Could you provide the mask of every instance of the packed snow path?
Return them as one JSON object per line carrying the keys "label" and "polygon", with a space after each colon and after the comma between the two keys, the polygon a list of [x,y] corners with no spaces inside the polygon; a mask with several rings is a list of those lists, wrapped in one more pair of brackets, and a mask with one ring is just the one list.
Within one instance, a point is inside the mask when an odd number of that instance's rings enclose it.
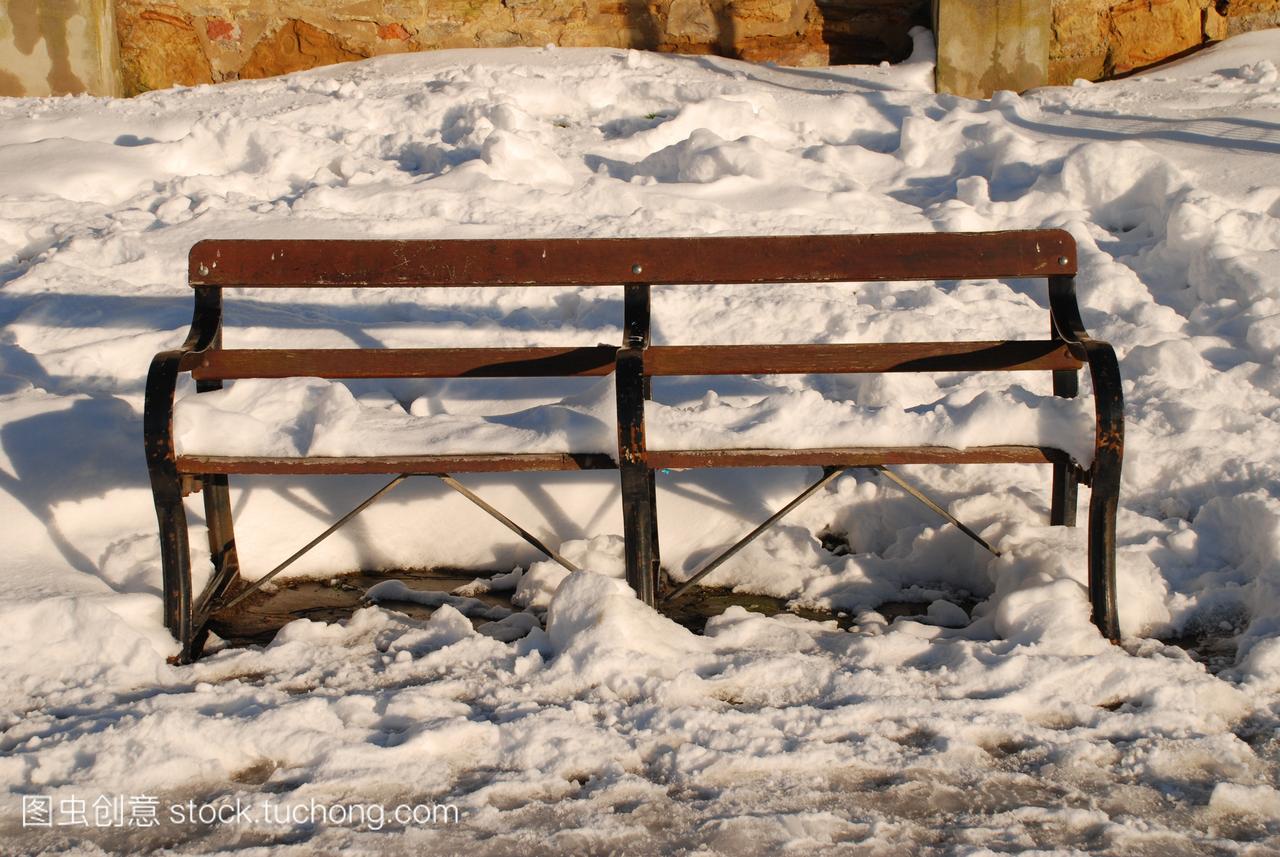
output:
{"label": "packed snow path", "polygon": [[[600,50],[449,52],[382,59],[266,81],[149,94],[126,102],[81,98],[0,101],[0,516],[7,536],[1,574],[0,852],[145,849],[485,853],[773,853],[786,846],[849,854],[1022,852],[1135,854],[1274,853],[1279,846],[1277,693],[1280,689],[1280,322],[1280,38],[1272,31],[1239,38],[1146,78],[973,101],[931,94],[927,36],[911,62],[889,69],[784,70],[714,59]],[[730,610],[697,638],[642,607],[620,587],[619,529],[608,474],[474,480],[494,502],[534,525],[588,572],[570,576],[509,540],[459,500],[425,484],[370,512],[350,535],[299,564],[300,575],[435,562],[516,572],[494,582],[546,617],[477,630],[451,606],[420,622],[374,605],[343,625],[294,622],[266,649],[225,650],[188,669],[165,665],[174,645],[160,626],[158,549],[141,448],[141,386],[150,355],[179,341],[190,313],[185,250],[202,237],[416,237],[661,235],[1068,228],[1081,246],[1084,322],[1121,353],[1129,421],[1118,553],[1125,648],[1108,647],[1088,622],[1081,533],[1047,527],[1047,483],[1024,468],[915,468],[914,475],[1006,552],[994,560],[869,474],[850,474],[716,574],[714,582],[857,614],[854,631]],[[1043,293],[993,283],[683,292],[654,307],[659,339],[672,342],[861,341],[1001,336],[1043,317]],[[231,323],[236,344],[589,344],[617,339],[617,306],[567,289],[486,294],[327,294],[290,308],[258,293]],[[789,378],[657,388],[662,406],[720,424],[803,431],[853,407],[893,414],[1027,415],[1047,389],[1020,379],[984,400],[957,379],[889,375],[812,384]],[[601,430],[582,421],[605,396],[595,387],[447,383],[313,388],[304,382],[277,403],[244,384],[216,441],[270,431],[276,414],[303,405],[282,443],[340,435],[351,412],[438,417],[465,443],[480,416],[557,403],[538,431]],[[659,502],[678,530],[663,555],[683,574],[797,490],[810,473],[673,478]],[[260,478],[237,491],[238,540],[249,576],[259,575],[370,488]],[[451,804],[457,822],[182,824],[174,806],[239,800],[248,805]],[[156,798],[163,825],[21,828],[22,797],[48,798],[57,812],[100,797]],[[936,604],[918,621],[887,622],[869,607],[903,596]],[[1207,665],[1156,638],[1204,638],[1227,656]],[[847,536],[851,553],[824,551],[820,533]],[[978,599],[971,616],[950,600]]]}

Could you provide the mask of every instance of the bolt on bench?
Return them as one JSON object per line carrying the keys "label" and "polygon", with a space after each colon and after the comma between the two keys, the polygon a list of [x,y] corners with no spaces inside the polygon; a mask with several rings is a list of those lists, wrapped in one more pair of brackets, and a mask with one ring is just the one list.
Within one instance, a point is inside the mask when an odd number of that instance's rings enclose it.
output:
{"label": "bolt on bench", "polygon": [[[210,616],[238,602],[412,474],[438,477],[558,563],[576,567],[453,478],[454,473],[617,469],[620,475],[627,581],[648,605],[658,603],[661,578],[655,476],[661,470],[718,467],[816,466],[824,469],[820,480],[662,599],[677,597],[847,468],[875,468],[991,550],[991,546],[887,467],[904,464],[1032,463],[1052,465],[1051,524],[1075,525],[1078,483],[1089,485],[1088,586],[1093,621],[1111,641],[1119,640],[1113,543],[1123,448],[1123,403],[1117,362],[1112,347],[1087,335],[1075,299],[1076,249],[1070,234],[1056,229],[1006,232],[626,239],[353,241],[317,240],[212,240],[194,245],[189,256],[189,282],[196,296],[192,327],[181,348],[155,355],[148,374],[144,418],[145,448],[160,531],[165,623],[182,646],[178,661],[190,662],[201,654]],[[615,376],[618,423],[617,457],[593,453],[493,453],[284,458],[177,454],[172,430],[176,387],[181,373],[190,373],[200,394],[234,379],[308,377],[333,379]],[[1094,458],[1087,468],[1060,449],[1032,446],[651,450],[646,446],[645,409],[653,376],[915,372],[1049,371],[1055,396],[1076,397],[1080,368],[1091,374],[1096,416]],[[262,288],[509,286],[624,286],[623,341],[617,346],[492,348],[232,349],[222,347],[223,290],[240,286]],[[1028,340],[790,345],[662,346],[650,345],[650,290],[658,286],[984,279],[1045,278],[1048,286],[1048,339]],[[394,479],[254,584],[240,582],[228,482],[230,474],[391,474]],[[202,492],[213,570],[203,593],[193,593],[184,495]]]}

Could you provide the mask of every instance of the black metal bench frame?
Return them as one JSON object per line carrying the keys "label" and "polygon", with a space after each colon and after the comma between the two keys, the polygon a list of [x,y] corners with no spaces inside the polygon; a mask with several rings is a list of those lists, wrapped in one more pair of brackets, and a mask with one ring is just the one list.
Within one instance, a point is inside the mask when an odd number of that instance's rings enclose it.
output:
{"label": "black metal bench frame", "polygon": [[[184,345],[153,358],[147,382],[144,418],[145,448],[160,531],[165,623],[182,646],[178,662],[190,662],[201,654],[211,615],[237,602],[409,475],[437,475],[549,556],[572,569],[572,564],[454,480],[450,473],[617,469],[620,473],[627,581],[647,604],[658,604],[661,584],[655,472],[712,467],[820,466],[824,477],[664,599],[676,597],[845,468],[879,468],[977,540],[977,536],[886,468],[897,464],[1028,463],[1052,465],[1051,524],[1075,525],[1078,484],[1089,484],[1088,585],[1092,619],[1107,638],[1118,641],[1114,540],[1123,444],[1123,407],[1118,363],[1111,346],[1088,337],[1075,298],[1076,246],[1069,233],[1056,229],[984,233],[942,233],[706,238],[386,241],[218,240],[199,242],[189,253],[189,283],[196,297],[192,325]],[[172,414],[180,374],[191,373],[198,393],[218,389],[229,379],[315,376],[332,379],[615,375],[618,418],[618,456],[574,453],[383,456],[351,458],[266,458],[176,454]],[[1097,414],[1093,462],[1085,469],[1061,450],[1031,446],[653,450],[646,445],[644,407],[653,377],[682,375],[993,371],[1050,371],[1054,396],[1075,397],[1082,367],[1089,369]],[[688,284],[809,283],[1044,277],[1048,286],[1048,339],[815,345],[658,346],[650,345],[650,288]],[[623,286],[623,341],[620,346],[398,349],[227,349],[222,347],[223,290],[229,288],[518,286]],[[240,582],[227,477],[234,474],[373,474],[396,474],[391,482],[263,578],[247,587]],[[202,492],[213,571],[202,594],[193,593],[184,495]]]}

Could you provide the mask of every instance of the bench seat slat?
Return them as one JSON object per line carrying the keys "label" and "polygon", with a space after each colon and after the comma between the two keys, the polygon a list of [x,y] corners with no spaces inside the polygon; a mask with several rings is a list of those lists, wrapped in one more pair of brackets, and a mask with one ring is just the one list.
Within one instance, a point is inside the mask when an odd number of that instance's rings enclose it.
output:
{"label": "bench seat slat", "polygon": [[[616,469],[616,462],[606,454],[533,453],[529,454],[487,454],[292,458],[188,455],[177,456],[177,472],[187,474],[299,475],[492,472],[531,472]],[[962,448],[934,446],[869,448],[678,450],[649,450],[648,464],[655,469],[686,469],[723,467],[796,466],[854,466],[924,464],[1070,463],[1070,457],[1060,450],[1045,447],[1006,445]]]}
{"label": "bench seat slat", "polygon": [[[646,349],[645,373],[657,376],[700,375],[982,371],[1077,370],[1083,365],[1062,341],[1043,340],[802,345],[657,346]],[[479,377],[599,376],[612,373],[617,348],[602,345],[585,347],[392,349],[220,349],[193,356],[192,375],[200,380],[250,378],[316,377],[338,379],[405,377],[428,378]]]}
{"label": "bench seat slat", "polygon": [[616,469],[616,463],[609,455],[594,453],[547,453],[501,454],[487,454],[370,456],[366,457],[274,457],[179,455],[176,460],[178,473],[193,475],[210,474],[281,475],[386,474],[404,473],[421,474],[475,472],[532,472]]}
{"label": "bench seat slat", "polygon": [[962,448],[935,446],[804,449],[790,450],[774,449],[649,450],[648,464],[655,469],[686,469],[724,467],[798,466],[851,466],[930,464],[1068,463],[1072,460],[1064,451],[1046,447],[1013,445]]}
{"label": "bench seat slat", "polygon": [[570,285],[803,283],[1034,277],[1076,273],[1076,244],[1065,230],[1042,229],[1001,232],[667,238],[447,240],[344,240],[224,239],[201,241],[191,249],[188,280],[193,287],[288,287]]}

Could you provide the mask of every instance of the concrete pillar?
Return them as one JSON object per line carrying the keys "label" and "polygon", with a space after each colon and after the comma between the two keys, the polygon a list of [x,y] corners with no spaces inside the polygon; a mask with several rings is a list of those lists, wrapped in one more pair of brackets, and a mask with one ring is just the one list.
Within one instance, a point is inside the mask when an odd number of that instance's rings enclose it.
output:
{"label": "concrete pillar", "polygon": [[935,32],[938,44],[937,91],[975,98],[988,98],[996,90],[1021,91],[1048,83],[1051,4],[1045,0],[935,0]]}
{"label": "concrete pillar", "polygon": [[0,0],[0,96],[43,96],[87,93],[93,95],[112,96],[121,94],[112,0]]}

